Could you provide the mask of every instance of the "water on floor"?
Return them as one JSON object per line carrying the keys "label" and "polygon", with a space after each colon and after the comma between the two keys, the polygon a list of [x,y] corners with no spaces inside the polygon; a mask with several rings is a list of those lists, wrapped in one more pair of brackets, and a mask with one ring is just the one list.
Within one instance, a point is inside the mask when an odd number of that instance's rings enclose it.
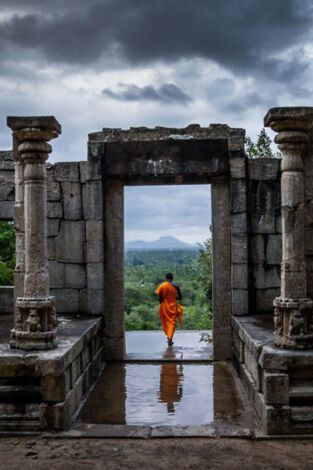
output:
{"label": "water on floor", "polygon": [[226,363],[208,364],[187,364],[171,362],[158,364],[112,363],[107,366],[82,410],[79,417],[79,422],[91,424],[125,424],[129,425],[172,426],[205,425],[214,423],[241,428],[249,427],[250,419],[230,365]]}
{"label": "water on floor", "polygon": [[166,337],[162,331],[136,331],[126,332],[126,346],[127,360],[147,360],[151,361],[168,360],[212,360],[213,356],[212,332],[203,330],[199,331],[194,331],[179,330],[175,332],[174,341],[174,345],[170,349],[167,345]]}

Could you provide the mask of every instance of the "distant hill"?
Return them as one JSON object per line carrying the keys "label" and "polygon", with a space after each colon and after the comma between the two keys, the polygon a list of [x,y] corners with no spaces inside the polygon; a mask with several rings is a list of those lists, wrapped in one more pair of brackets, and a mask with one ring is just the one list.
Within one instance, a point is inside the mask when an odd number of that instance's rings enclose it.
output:
{"label": "distant hill", "polygon": [[147,242],[142,240],[134,241],[126,243],[126,251],[135,250],[141,251],[152,250],[198,250],[197,246],[182,241],[172,236],[161,236],[158,240],[151,242]]}

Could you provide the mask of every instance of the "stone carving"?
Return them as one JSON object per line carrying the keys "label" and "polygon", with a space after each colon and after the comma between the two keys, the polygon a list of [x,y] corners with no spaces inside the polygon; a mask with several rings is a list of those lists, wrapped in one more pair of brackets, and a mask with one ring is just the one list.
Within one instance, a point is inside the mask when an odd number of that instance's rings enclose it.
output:
{"label": "stone carving", "polygon": [[304,349],[313,347],[313,334],[312,315],[313,303],[311,299],[307,298],[307,277],[305,259],[305,209],[303,163],[304,152],[309,141],[308,133],[313,123],[313,108],[272,108],[265,117],[265,125],[270,127],[278,133],[274,139],[283,155],[281,170],[282,234],[283,243],[281,273],[281,296],[274,300],[275,311],[274,315],[275,341],[277,346],[289,348]]}
{"label": "stone carving", "polygon": [[[16,303],[14,328],[11,332],[11,347],[26,349],[50,349],[56,346],[56,321],[55,302],[53,297],[49,296],[49,279],[47,257],[47,219],[46,182],[46,167],[45,163],[52,149],[48,141],[58,136],[62,130],[54,117],[42,117],[38,118],[26,117],[8,117],[8,125],[13,130],[16,158],[16,181],[18,185],[16,208],[20,212],[17,217],[18,221],[23,227],[23,238],[18,245],[17,273],[21,268],[21,262],[24,261],[23,266],[24,270],[23,274],[24,280],[23,286],[19,286]],[[24,245],[25,260],[22,259],[23,248]]]}

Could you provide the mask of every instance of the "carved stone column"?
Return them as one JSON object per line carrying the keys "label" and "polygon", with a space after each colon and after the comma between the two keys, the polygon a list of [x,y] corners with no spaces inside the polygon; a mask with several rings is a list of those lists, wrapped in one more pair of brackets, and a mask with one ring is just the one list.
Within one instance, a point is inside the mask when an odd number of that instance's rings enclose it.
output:
{"label": "carved stone column", "polygon": [[307,297],[307,278],[305,258],[305,211],[303,161],[307,144],[309,140],[308,132],[313,122],[313,108],[272,108],[267,114],[264,121],[266,126],[270,126],[277,133],[275,140],[282,154],[281,200],[282,212],[282,253],[281,276],[281,296],[274,299],[274,308],[275,344],[281,347],[297,349],[313,348],[313,300]]}
{"label": "carved stone column", "polygon": [[[47,256],[47,218],[46,185],[46,170],[45,163],[52,148],[47,142],[59,135],[61,131],[61,127],[54,117],[9,117],[7,122],[9,127],[13,130],[13,138],[18,141],[19,162],[23,165],[24,203],[25,271],[23,296],[16,298],[16,315],[10,341],[12,347],[28,350],[33,349],[42,350],[55,348],[56,343],[56,322],[55,298],[49,295],[49,280]],[[20,167],[16,166],[17,180],[20,179]]]}

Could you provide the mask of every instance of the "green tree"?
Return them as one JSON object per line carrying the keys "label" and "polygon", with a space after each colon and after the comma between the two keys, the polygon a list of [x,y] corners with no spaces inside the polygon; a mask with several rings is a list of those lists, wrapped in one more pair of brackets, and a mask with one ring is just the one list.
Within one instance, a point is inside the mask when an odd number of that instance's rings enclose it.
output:
{"label": "green tree", "polygon": [[2,221],[0,224],[0,285],[12,285],[13,281],[13,274],[15,263],[15,233],[14,229],[13,222],[6,222]]}
{"label": "green tree", "polygon": [[245,140],[246,148],[246,152],[249,158],[280,158],[280,152],[273,153],[271,146],[272,141],[266,132],[264,128],[262,128],[256,143],[255,144],[249,136]]}

